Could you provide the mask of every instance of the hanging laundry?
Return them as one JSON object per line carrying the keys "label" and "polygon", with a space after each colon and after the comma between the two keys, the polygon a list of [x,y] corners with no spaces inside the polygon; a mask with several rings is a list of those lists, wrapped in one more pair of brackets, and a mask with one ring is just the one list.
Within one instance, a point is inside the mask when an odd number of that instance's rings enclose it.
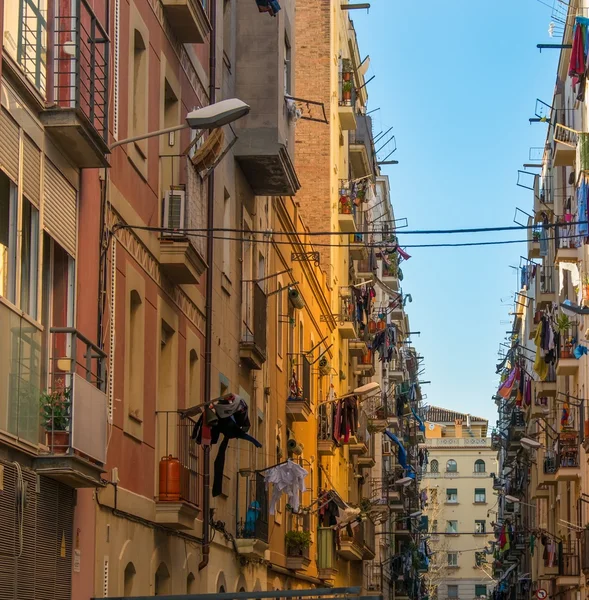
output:
{"label": "hanging laundry", "polygon": [[260,13],[266,12],[270,14],[270,16],[275,16],[281,9],[279,2],[276,0],[255,0],[258,7]]}
{"label": "hanging laundry", "polygon": [[222,433],[223,439],[220,444],[214,464],[213,496],[219,496],[222,492],[223,474],[224,470],[226,450],[231,439],[244,439],[259,448],[263,445],[247,433],[250,428],[250,423],[247,404],[244,399],[239,396],[231,394],[219,401],[206,407],[204,413],[200,415],[193,429],[192,438],[199,444],[204,445],[208,440],[204,439],[210,433],[210,444],[216,444]]}
{"label": "hanging laundry", "polygon": [[274,516],[276,504],[283,494],[287,494],[289,504],[293,513],[298,513],[300,505],[300,494],[306,491],[305,478],[308,474],[307,470],[290,460],[260,472],[265,479],[267,484],[272,483],[273,488],[269,506],[269,514]]}

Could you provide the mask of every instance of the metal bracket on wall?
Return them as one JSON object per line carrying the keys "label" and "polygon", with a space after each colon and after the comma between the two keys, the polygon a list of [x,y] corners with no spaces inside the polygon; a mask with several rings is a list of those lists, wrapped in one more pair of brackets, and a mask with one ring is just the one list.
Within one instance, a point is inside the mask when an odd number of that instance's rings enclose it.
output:
{"label": "metal bracket on wall", "polygon": [[309,261],[309,262],[313,261],[316,267],[320,265],[320,252],[316,251],[312,251],[310,252],[303,252],[299,253],[295,252],[291,253],[291,261],[296,262]]}

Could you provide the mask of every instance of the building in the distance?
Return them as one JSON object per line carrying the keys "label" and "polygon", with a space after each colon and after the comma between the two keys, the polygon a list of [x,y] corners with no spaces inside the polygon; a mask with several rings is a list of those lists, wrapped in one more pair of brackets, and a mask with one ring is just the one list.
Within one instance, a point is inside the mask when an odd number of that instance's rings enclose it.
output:
{"label": "building in the distance", "polygon": [[421,486],[428,491],[427,510],[433,555],[427,580],[431,596],[440,600],[453,599],[469,600],[489,595],[493,582],[485,550],[493,538],[493,523],[496,509],[492,475],[496,472],[496,452],[491,447],[491,440],[487,436],[488,420],[436,407],[429,407],[426,419],[426,443],[430,461]]}

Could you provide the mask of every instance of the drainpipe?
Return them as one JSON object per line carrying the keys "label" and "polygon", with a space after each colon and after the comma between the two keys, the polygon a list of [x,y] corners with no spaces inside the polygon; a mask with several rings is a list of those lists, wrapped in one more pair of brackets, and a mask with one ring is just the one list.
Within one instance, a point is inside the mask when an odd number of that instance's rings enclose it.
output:
{"label": "drainpipe", "polygon": [[[212,331],[213,309],[213,282],[214,278],[213,267],[214,235],[213,237],[215,192],[214,179],[214,169],[209,173],[208,184],[207,211],[207,266],[205,319],[206,317],[205,336],[205,365],[204,398],[207,402],[212,398]],[[199,572],[209,564],[210,552],[210,445],[205,445],[203,461],[203,501],[202,560],[198,566]],[[216,19],[216,8],[217,0],[211,0],[210,20],[211,24],[209,74],[209,104],[213,104],[216,100],[216,32],[217,28]]]}

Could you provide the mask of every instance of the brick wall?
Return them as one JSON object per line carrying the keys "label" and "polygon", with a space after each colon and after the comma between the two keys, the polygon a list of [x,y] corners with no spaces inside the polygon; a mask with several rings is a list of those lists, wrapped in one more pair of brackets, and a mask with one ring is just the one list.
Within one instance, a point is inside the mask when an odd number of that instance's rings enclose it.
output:
{"label": "brick wall", "polygon": [[[300,205],[302,218],[311,231],[330,230],[331,213],[330,173],[331,169],[330,151],[331,127],[338,125],[336,121],[332,122],[330,83],[331,79],[332,55],[330,39],[333,34],[330,13],[330,0],[296,0],[296,49],[295,76],[296,96],[302,98],[324,103],[330,125],[303,120],[298,122],[296,129],[295,152],[295,164],[301,187],[296,196],[296,200]],[[331,263],[330,247],[317,247],[321,254],[321,264],[324,269]],[[329,236],[312,237],[315,243],[327,243],[331,241]]]}

